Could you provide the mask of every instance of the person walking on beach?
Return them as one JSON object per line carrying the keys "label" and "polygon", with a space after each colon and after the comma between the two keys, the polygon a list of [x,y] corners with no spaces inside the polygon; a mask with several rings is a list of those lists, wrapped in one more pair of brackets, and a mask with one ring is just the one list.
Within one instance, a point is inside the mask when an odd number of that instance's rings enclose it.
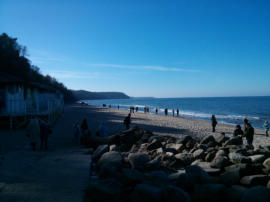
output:
{"label": "person walking on beach", "polygon": [[243,137],[244,133],[243,130],[242,130],[240,125],[236,125],[236,127],[233,133],[234,138],[235,137],[239,136]]}
{"label": "person walking on beach", "polygon": [[156,107],[155,112],[157,115],[158,113],[158,109]]}
{"label": "person walking on beach", "polygon": [[267,121],[265,121],[263,126],[265,130],[266,134],[267,138],[268,136],[269,126],[269,122]]}
{"label": "person walking on beach", "polygon": [[165,113],[166,117],[168,114],[168,110],[169,109],[165,108]]}
{"label": "person walking on beach", "polygon": [[79,121],[76,121],[73,127],[74,129],[74,140],[76,143],[79,142],[80,135],[81,133]]}
{"label": "person walking on beach", "polygon": [[253,147],[252,142],[253,144],[254,130],[254,129],[249,122],[248,124],[247,122],[246,127],[246,128],[244,132],[244,135],[246,138],[248,146]]}
{"label": "person walking on beach", "polygon": [[138,112],[138,106],[136,106],[136,112]]}
{"label": "person walking on beach", "polygon": [[108,129],[106,125],[105,126],[104,122],[102,122],[99,127],[98,134],[99,132],[99,136],[103,137],[107,137],[108,135]]}
{"label": "person walking on beach", "polygon": [[50,128],[49,124],[48,124],[44,121],[43,120],[39,120],[40,130],[40,150],[42,150],[44,146],[45,151],[46,150],[48,150],[48,140],[49,134],[53,133],[52,132],[51,128]]}
{"label": "person walking on beach", "polygon": [[179,109],[176,110],[177,116],[179,116]]}
{"label": "person walking on beach", "polygon": [[217,124],[217,121],[215,115],[212,115],[211,119],[212,125],[212,132],[215,132],[215,128]]}
{"label": "person walking on beach", "polygon": [[82,124],[81,125],[81,129],[82,135],[86,136],[88,132],[88,126],[86,118],[84,118]]}
{"label": "person walking on beach", "polygon": [[127,131],[130,127],[131,121],[131,114],[129,113],[127,117],[126,116],[124,120],[124,124],[125,126]]}
{"label": "person walking on beach", "polygon": [[37,143],[39,136],[40,138],[40,128],[39,123],[37,118],[33,117],[34,118],[31,118],[28,125],[26,129],[27,133],[27,135],[30,139],[30,144],[32,148],[33,152],[34,150],[35,152]]}

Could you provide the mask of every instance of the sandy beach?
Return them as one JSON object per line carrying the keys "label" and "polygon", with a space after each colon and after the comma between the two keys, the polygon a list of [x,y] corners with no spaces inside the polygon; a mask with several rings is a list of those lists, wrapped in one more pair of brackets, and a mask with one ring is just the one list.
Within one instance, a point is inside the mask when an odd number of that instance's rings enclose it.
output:
{"label": "sandy beach", "polygon": [[[103,122],[107,125],[110,134],[118,134],[124,130],[123,119],[129,113],[127,111],[89,106],[73,105],[65,106],[65,112],[54,125],[53,129],[53,133],[49,139],[49,151],[30,151],[28,147],[28,141],[24,131],[0,131],[0,140],[1,144],[0,157],[0,201],[26,201],[30,202],[39,201],[82,201],[83,191],[88,181],[90,157],[84,153],[88,150],[80,146],[72,141],[73,135],[73,125],[77,120],[82,121],[83,118],[87,118],[90,130],[93,134],[97,130],[100,123]],[[156,134],[176,136],[183,135],[190,135],[199,138],[212,133],[210,122],[183,118],[152,114],[136,113],[132,114],[132,126],[137,126],[151,131]],[[264,136],[264,131],[256,129],[256,134],[254,138],[254,145],[270,145],[270,138]],[[234,126],[222,124],[218,124],[216,133],[225,132],[228,137],[232,135]]]}

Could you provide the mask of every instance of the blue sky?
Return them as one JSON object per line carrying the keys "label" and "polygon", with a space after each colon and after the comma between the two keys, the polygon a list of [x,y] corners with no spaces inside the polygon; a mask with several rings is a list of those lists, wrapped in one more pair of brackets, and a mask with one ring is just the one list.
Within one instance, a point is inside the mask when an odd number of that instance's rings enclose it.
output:
{"label": "blue sky", "polygon": [[0,33],[5,32],[13,37],[17,37],[20,44],[27,46],[29,57],[33,64],[38,66],[43,74],[49,74],[55,77],[69,88],[74,89],[83,89],[93,91],[120,91],[132,96],[179,97],[236,96],[270,95],[270,1],[226,0],[214,1],[192,0],[173,1],[167,0],[162,1],[156,0],[98,0],[94,1],[72,0],[67,1],[39,0],[0,0]]}

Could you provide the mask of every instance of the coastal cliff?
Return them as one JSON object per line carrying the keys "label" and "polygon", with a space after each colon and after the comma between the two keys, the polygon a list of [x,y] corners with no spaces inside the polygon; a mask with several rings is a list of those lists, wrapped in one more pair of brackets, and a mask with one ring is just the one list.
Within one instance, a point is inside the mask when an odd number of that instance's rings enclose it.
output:
{"label": "coastal cliff", "polygon": [[82,90],[72,90],[72,92],[76,100],[88,100],[105,99],[129,99],[130,97],[125,94],[121,92],[93,92]]}

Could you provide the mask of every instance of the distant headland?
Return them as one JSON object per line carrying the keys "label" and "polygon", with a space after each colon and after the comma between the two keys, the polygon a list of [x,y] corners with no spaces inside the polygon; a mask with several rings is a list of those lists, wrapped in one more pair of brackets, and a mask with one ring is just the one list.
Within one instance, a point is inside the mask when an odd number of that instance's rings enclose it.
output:
{"label": "distant headland", "polygon": [[106,99],[129,99],[130,97],[125,94],[121,92],[92,92],[84,90],[72,90],[73,96],[74,96],[76,100],[89,100]]}

